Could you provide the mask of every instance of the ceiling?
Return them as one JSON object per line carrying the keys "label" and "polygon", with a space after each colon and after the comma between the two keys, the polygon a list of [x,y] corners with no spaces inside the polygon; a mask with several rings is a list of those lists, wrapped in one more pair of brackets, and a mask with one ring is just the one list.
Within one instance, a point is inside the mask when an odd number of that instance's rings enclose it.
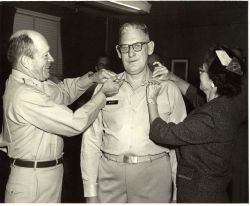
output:
{"label": "ceiling", "polygon": [[223,19],[228,18],[228,22],[232,22],[236,23],[238,22],[247,21],[248,7],[248,1],[147,1],[152,5],[150,14],[136,14],[129,11],[124,11],[117,9],[109,8],[108,6],[98,3],[98,1],[53,1],[49,3],[58,5],[69,8],[75,12],[85,12],[90,13],[97,16],[107,16],[123,18],[124,17],[142,18],[146,18],[152,21],[160,23],[164,20],[164,23],[170,24],[171,22],[176,23],[177,20],[181,24],[201,24],[205,21],[208,21],[212,23],[220,23],[220,19]]}

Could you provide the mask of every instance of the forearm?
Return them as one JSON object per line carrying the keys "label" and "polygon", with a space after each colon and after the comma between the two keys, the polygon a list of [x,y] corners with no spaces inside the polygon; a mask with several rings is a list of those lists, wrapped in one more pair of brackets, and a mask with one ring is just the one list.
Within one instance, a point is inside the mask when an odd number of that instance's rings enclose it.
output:
{"label": "forearm", "polygon": [[[84,131],[89,125],[93,123],[97,116],[100,110],[105,106],[106,100],[106,96],[100,91],[99,90],[91,99],[91,100],[86,103],[74,112],[74,122],[75,127],[81,129],[81,131]],[[83,115],[84,113],[86,117],[85,116],[84,122],[81,118]],[[83,128],[82,130],[82,126],[84,126]]]}
{"label": "forearm", "polygon": [[74,78],[67,78],[57,84],[54,83],[50,81],[45,81],[44,86],[45,93],[49,95],[51,99],[58,104],[70,105],[71,104],[83,94],[88,88],[94,84],[94,81],[92,77],[88,73],[80,77]]}
{"label": "forearm", "polygon": [[80,88],[86,89],[93,85],[95,83],[94,80],[93,75],[95,74],[92,72],[88,72],[88,73],[80,77],[77,83]]}
{"label": "forearm", "polygon": [[106,97],[103,91],[101,90],[100,90],[92,96],[91,101],[94,101],[97,105],[101,105],[101,107],[102,109],[105,105],[106,101]]}
{"label": "forearm", "polygon": [[151,102],[153,103],[148,103],[148,107],[149,113],[150,125],[158,116],[159,118],[159,111],[158,113],[157,103],[155,102]]}
{"label": "forearm", "polygon": [[184,95],[185,95],[187,91],[188,87],[189,89],[190,84],[184,80],[175,75],[176,74],[171,73],[170,80],[174,82],[180,90],[183,96]]}

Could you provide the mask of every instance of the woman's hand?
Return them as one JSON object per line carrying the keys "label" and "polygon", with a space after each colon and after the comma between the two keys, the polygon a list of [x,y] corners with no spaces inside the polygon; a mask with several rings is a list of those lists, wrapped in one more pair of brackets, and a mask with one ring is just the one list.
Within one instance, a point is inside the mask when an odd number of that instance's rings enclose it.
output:
{"label": "woman's hand", "polygon": [[169,80],[171,76],[171,72],[166,68],[168,67],[166,67],[159,62],[154,62],[153,64],[155,67],[153,74],[152,78],[153,76],[153,80],[154,79],[158,80],[163,81]]}
{"label": "woman's hand", "polygon": [[161,87],[159,82],[155,80],[152,80],[148,82],[147,89],[147,101],[150,105],[150,103],[152,104],[156,104],[157,98]]}
{"label": "woman's hand", "polygon": [[155,80],[152,80],[148,82],[147,89],[147,99],[149,114],[149,118],[151,124],[159,115],[157,104],[157,98],[161,87],[159,82]]}

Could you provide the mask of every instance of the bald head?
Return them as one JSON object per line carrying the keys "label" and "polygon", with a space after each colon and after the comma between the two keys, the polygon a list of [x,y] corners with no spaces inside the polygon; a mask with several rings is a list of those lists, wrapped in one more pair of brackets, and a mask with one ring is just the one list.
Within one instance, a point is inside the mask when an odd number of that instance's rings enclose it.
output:
{"label": "bald head", "polygon": [[47,41],[43,35],[33,30],[19,30],[12,35],[9,42],[8,54],[8,58],[13,68],[31,77],[40,81],[45,81],[49,78],[50,74],[49,72],[51,64],[54,60],[50,53],[50,48]]}
{"label": "bald head", "polygon": [[20,30],[16,32],[10,37],[8,52],[7,55],[9,61],[12,65],[16,65],[21,55],[24,55],[33,58],[33,56],[39,46],[39,42],[47,42],[43,35],[33,30]]}
{"label": "bald head", "polygon": [[15,34],[14,32],[10,38],[11,41],[12,39],[20,37],[22,35],[26,35],[30,37],[31,39],[35,37],[39,37],[44,39],[43,35],[36,31],[32,30],[19,30],[15,32]]}

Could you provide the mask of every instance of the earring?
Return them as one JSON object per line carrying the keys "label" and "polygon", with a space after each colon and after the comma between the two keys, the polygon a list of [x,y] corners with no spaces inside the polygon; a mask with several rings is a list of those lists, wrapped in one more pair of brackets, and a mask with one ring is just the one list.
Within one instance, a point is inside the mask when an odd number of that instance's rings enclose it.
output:
{"label": "earring", "polygon": [[213,82],[211,84],[212,89],[213,88],[215,87],[215,86]]}

